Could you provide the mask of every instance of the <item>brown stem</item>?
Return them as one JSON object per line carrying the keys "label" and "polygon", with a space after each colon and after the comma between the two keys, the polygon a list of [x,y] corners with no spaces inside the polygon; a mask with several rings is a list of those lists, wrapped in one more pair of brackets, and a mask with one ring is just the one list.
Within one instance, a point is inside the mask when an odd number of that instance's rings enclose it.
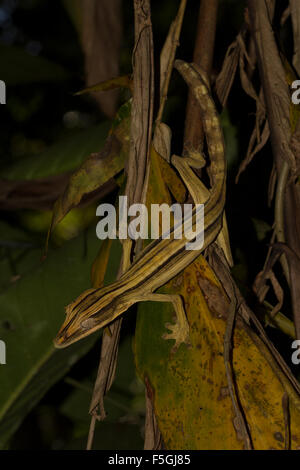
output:
{"label": "brown stem", "polygon": [[[218,6],[218,0],[201,0],[199,11],[195,45],[194,47],[193,62],[200,66],[207,74],[209,76],[211,72],[215,39],[216,25]],[[201,123],[201,118],[199,106],[196,101],[191,92],[189,92],[187,105],[185,126],[184,143],[184,150],[186,151],[192,148],[197,149],[201,148],[201,143],[203,139],[203,129]]]}

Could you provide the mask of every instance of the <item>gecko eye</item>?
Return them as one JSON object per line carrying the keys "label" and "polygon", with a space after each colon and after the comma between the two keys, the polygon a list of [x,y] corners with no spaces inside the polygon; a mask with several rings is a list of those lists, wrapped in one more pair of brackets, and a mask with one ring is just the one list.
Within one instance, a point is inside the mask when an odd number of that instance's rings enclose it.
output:
{"label": "gecko eye", "polygon": [[90,318],[83,320],[80,325],[82,327],[80,328],[87,329],[91,329],[95,324],[96,323],[94,319]]}

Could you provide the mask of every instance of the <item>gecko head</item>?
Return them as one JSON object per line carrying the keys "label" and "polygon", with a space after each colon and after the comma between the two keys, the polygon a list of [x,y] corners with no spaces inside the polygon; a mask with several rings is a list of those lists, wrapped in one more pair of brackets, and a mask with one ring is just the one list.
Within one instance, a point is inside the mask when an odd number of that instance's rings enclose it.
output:
{"label": "gecko head", "polygon": [[54,340],[54,344],[56,348],[64,348],[104,327],[120,314],[119,313],[115,299],[112,299],[112,296],[106,293],[102,295],[100,290],[92,289],[83,294],[71,304],[66,307],[66,317]]}

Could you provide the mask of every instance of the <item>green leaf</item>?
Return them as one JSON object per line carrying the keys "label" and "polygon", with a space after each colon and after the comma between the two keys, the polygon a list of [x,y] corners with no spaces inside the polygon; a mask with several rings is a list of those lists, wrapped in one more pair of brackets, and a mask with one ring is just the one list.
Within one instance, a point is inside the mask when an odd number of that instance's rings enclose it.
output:
{"label": "green leaf", "polygon": [[[95,340],[90,339],[73,345],[69,348],[63,351],[56,351],[48,344],[48,351],[45,351],[45,355],[41,357],[39,362],[34,365],[32,370],[28,370],[28,375],[23,378],[17,385],[15,390],[11,389],[11,400],[6,402],[9,406],[0,422],[0,449],[4,449],[9,439],[18,428],[24,418],[49,389],[53,385],[81,358],[92,346]],[[19,350],[18,353],[18,358],[13,359],[19,361],[20,365],[17,369],[15,365],[15,372],[22,376],[22,371],[21,367],[24,362]],[[8,368],[8,364],[1,366],[0,374],[2,383],[6,383],[4,369]],[[13,379],[9,384],[12,389]],[[1,402],[2,400],[2,392],[1,394]],[[8,361],[10,360],[8,355]]]}
{"label": "green leaf", "polygon": [[13,227],[6,222],[0,221],[0,292],[11,285],[21,276],[33,269],[39,263],[40,257],[40,247],[38,243],[33,240],[31,236],[20,228]]}
{"label": "green leaf", "polygon": [[255,229],[258,241],[263,241],[270,232],[271,232],[272,228],[268,223],[263,220],[252,217],[251,219]]}
{"label": "green leaf", "polygon": [[[93,441],[93,449],[102,450],[114,450],[118,451],[123,450],[143,450],[143,440],[138,426],[133,424],[125,423],[111,423],[107,422],[104,426],[101,422],[96,430]],[[79,438],[81,439],[76,439],[66,446],[64,450],[86,450],[86,436]]]}
{"label": "green leaf", "polygon": [[64,192],[56,202],[53,209],[53,218],[49,232],[49,236],[55,227],[73,207],[79,204],[83,196],[89,194],[102,186],[121,171],[124,167],[125,159],[129,151],[130,116],[131,104],[128,100],[120,109],[114,120],[109,134],[101,151],[97,153],[93,153],[86,159],[78,170],[71,175],[67,186]]}
{"label": "green leaf", "polygon": [[70,78],[70,74],[64,67],[41,56],[34,56],[30,54],[24,49],[20,47],[0,45],[1,67],[1,79],[9,86],[33,83],[47,82],[52,81],[56,82]]}
{"label": "green leaf", "polygon": [[[113,384],[105,399],[105,409],[107,413],[106,421],[100,425],[105,426],[106,422],[116,422],[128,420],[137,422],[144,411],[144,407],[137,408],[136,404],[139,399],[144,406],[144,386],[139,380],[136,375],[132,347],[132,337],[127,337],[120,343],[116,376]],[[74,384],[74,389],[63,404],[60,410],[62,413],[74,422],[81,424],[80,429],[83,430],[82,422],[85,421],[87,426],[85,432],[88,433],[88,426],[90,422],[90,416],[88,412],[93,389],[93,383],[96,377],[92,377],[81,384],[72,381],[69,377],[65,380],[71,385]]]}
{"label": "green leaf", "polygon": [[238,150],[237,128],[232,123],[227,109],[223,109],[222,113],[220,117],[223,131],[224,135],[226,151],[226,158],[229,170],[230,169],[235,166],[238,162],[239,155],[238,154],[239,148]]}
{"label": "green leaf", "polygon": [[109,122],[105,122],[88,129],[75,132],[68,132],[66,136],[51,146],[39,155],[22,158],[0,171],[0,176],[9,180],[29,180],[49,177],[63,173],[72,171],[80,165],[86,157],[93,152],[97,152],[102,146],[109,129]]}
{"label": "green leaf", "polygon": [[65,244],[61,249],[50,250],[47,260],[40,264],[36,270],[23,277],[5,292],[0,295],[1,308],[0,315],[0,339],[6,343],[6,365],[0,365],[0,447],[3,448],[8,439],[18,427],[24,417],[49,388],[64,375],[77,360],[91,347],[98,336],[94,335],[86,340],[81,341],[64,350],[55,350],[52,341],[64,318],[64,307],[84,290],[90,286],[90,268],[100,243],[95,234],[95,226],[88,231],[87,236],[83,235]]}
{"label": "green leaf", "polygon": [[62,2],[79,36],[81,36],[82,26],[82,16],[83,18],[82,9],[83,6],[81,0],[62,0]]}

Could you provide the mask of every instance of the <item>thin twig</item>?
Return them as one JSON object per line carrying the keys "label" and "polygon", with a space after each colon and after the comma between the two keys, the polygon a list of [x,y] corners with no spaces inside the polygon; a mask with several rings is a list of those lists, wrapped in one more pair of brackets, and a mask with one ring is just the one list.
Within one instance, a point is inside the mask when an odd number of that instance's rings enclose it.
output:
{"label": "thin twig", "polygon": [[[289,167],[288,163],[284,160],[280,173],[279,171],[278,180],[276,191],[275,204],[275,229],[277,241],[280,242],[285,243],[285,232],[284,225],[285,227],[284,214],[284,206],[286,186],[287,184],[289,172]],[[280,257],[280,261],[287,281],[289,284],[289,269],[287,261],[284,254]]]}
{"label": "thin twig", "polygon": [[92,415],[90,425],[86,450],[91,450],[92,448],[94,437],[96,421],[97,420],[96,415]]}
{"label": "thin twig", "polygon": [[248,431],[247,424],[239,405],[238,398],[234,381],[234,375],[232,363],[232,356],[231,352],[232,348],[232,344],[236,314],[239,308],[235,294],[235,290],[233,282],[231,282],[232,286],[232,295],[230,296],[231,300],[226,325],[226,329],[224,337],[224,356],[225,368],[228,386],[229,391],[237,421],[238,421],[238,429],[241,433],[244,441],[245,449],[250,450],[252,449],[251,439]]}
{"label": "thin twig", "polygon": [[[161,122],[165,105],[174,62],[175,57],[177,48],[179,44],[179,40],[186,6],[187,0],[181,0],[181,2],[175,19],[171,24],[167,38],[161,54],[161,81],[160,100],[160,104],[159,109],[156,120],[156,124]],[[163,62],[167,62],[166,66]]]}

